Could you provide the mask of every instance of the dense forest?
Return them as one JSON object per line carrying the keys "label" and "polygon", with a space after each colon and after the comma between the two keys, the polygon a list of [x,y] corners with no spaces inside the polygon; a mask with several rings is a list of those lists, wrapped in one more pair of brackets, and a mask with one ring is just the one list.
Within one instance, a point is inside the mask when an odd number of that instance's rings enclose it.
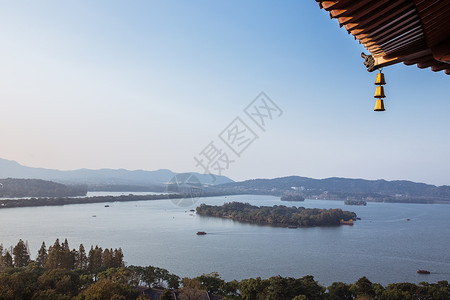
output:
{"label": "dense forest", "polygon": [[35,260],[32,260],[26,242],[19,240],[16,246],[5,250],[0,244],[0,299],[135,299],[140,295],[136,287],[140,285],[165,285],[170,288],[178,288],[180,280],[178,276],[171,274],[165,269],[150,267],[125,266],[121,249],[103,249],[93,245],[87,253],[82,243],[78,249],[70,249],[67,239],[62,243],[57,239],[54,244],[47,249],[43,241]]}
{"label": "dense forest", "polygon": [[219,206],[214,206],[202,204],[197,208],[197,214],[205,216],[209,216],[227,218],[238,221],[258,224],[263,225],[268,225],[285,227],[292,226],[336,226],[340,224],[340,220],[356,219],[356,215],[354,212],[344,211],[340,209],[324,209],[297,207],[276,206],[271,207],[265,206],[253,206],[247,203],[232,202]]}
{"label": "dense forest", "polygon": [[70,186],[54,182],[37,179],[20,179],[8,178],[6,179],[0,179],[0,198],[5,197],[12,197],[10,198],[19,197],[66,197],[85,196],[87,193],[87,186]]}
{"label": "dense forest", "polygon": [[[393,283],[385,287],[362,277],[352,284],[336,282],[327,287],[321,286],[311,275],[298,278],[275,276],[267,279],[253,278],[226,282],[216,273],[205,274],[192,278],[181,278],[165,269],[152,266],[124,266],[122,249],[103,249],[97,246],[91,246],[87,254],[83,245],[71,250],[67,239],[62,243],[58,240],[47,249],[44,242],[36,255],[36,259],[32,261],[26,242],[19,240],[16,246],[5,249],[0,245],[0,299],[67,299],[82,300],[95,299],[99,300],[122,299],[162,299],[182,299],[213,299],[272,300],[306,300],[375,299],[379,300],[430,299],[438,300],[450,299],[450,285],[446,280],[436,283]],[[153,290],[160,293],[148,293]],[[158,295],[152,298],[148,295]]]}

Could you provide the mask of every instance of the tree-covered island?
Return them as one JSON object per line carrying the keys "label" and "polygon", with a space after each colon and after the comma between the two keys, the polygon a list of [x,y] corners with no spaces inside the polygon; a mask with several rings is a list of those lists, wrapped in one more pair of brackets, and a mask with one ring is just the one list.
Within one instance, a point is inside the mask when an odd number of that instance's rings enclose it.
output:
{"label": "tree-covered island", "polygon": [[284,193],[280,198],[281,201],[286,201],[301,202],[305,200],[305,199],[301,194],[295,193]]}
{"label": "tree-covered island", "polygon": [[[186,194],[156,194],[140,195],[128,194],[130,195],[110,196],[75,197],[54,197],[36,198],[0,199],[0,209],[8,208],[25,207],[54,206],[77,204],[105,203],[118,202],[141,201],[172,199],[192,198],[192,195]],[[205,197],[222,196],[222,194],[209,192],[204,192],[197,196],[200,197]]]}
{"label": "tree-covered island", "polygon": [[349,205],[366,206],[367,204],[367,202],[363,200],[345,200],[344,203],[345,205]]}
{"label": "tree-covered island", "polygon": [[219,206],[214,206],[202,204],[196,209],[198,215],[226,218],[237,221],[262,225],[267,225],[284,227],[297,226],[305,227],[322,226],[336,226],[340,225],[340,220],[345,220],[356,219],[356,213],[339,209],[325,209],[297,207],[289,207],[276,205],[272,207],[264,206],[259,207],[251,205],[248,203],[232,202]]}

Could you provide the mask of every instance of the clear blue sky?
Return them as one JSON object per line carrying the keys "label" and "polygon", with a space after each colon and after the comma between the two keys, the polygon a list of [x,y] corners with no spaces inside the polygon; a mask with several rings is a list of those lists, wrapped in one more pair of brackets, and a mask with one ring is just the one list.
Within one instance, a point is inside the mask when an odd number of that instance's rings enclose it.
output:
{"label": "clear blue sky", "polygon": [[[200,171],[193,159],[212,141],[235,160],[223,174],[237,180],[297,175],[317,178],[340,177],[375,179],[403,179],[450,186],[450,76],[401,64],[386,68],[386,113],[373,113],[375,73],[365,71],[360,54],[365,49],[313,1],[236,1],[54,1],[0,1],[0,157],[30,166],[62,169],[97,168],[156,169],[166,168],[177,172]],[[282,115],[268,123],[266,132],[254,131],[259,137],[238,157],[234,157],[217,136],[239,115],[250,126],[254,126],[242,111],[262,90],[284,111]]]}

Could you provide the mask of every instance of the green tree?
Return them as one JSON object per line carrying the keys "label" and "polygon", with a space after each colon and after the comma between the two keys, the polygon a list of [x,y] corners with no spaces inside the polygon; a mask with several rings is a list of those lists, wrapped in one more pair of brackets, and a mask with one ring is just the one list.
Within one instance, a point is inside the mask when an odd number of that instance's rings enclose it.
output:
{"label": "green tree", "polygon": [[172,295],[172,292],[170,290],[166,289],[164,289],[164,290],[161,295],[160,294],[159,300],[172,300],[174,299]]}
{"label": "green tree", "polygon": [[142,269],[142,277],[141,275],[142,281],[143,281],[150,287],[154,285],[152,284],[155,284],[157,280],[157,276],[155,271],[156,269],[155,267],[151,266],[147,266]]}
{"label": "green tree", "polygon": [[242,299],[247,300],[254,300],[258,299],[259,296],[269,284],[267,280],[263,280],[259,277],[255,278],[245,279],[239,283],[239,288]]}
{"label": "green tree", "polygon": [[64,241],[61,245],[61,250],[64,251],[70,251],[70,249],[69,244],[67,239],[66,237]]}
{"label": "green tree", "polygon": [[51,290],[48,290],[38,291],[33,294],[32,300],[69,300],[72,298],[69,296],[60,294],[55,290],[49,289]]}
{"label": "green tree", "polygon": [[80,244],[78,252],[76,252],[75,259],[75,269],[86,270],[87,270],[88,264],[88,259],[86,255],[85,249],[83,245],[84,244]]}
{"label": "green tree", "polygon": [[113,268],[114,266],[114,261],[112,248],[110,252],[110,250],[106,248],[103,252],[102,255],[102,266],[104,266],[106,268]]}
{"label": "green tree", "polygon": [[367,296],[371,298],[375,297],[375,293],[372,286],[372,282],[364,276],[356,281],[350,288],[350,291],[351,289],[353,295],[357,297],[363,296]]}
{"label": "green tree", "polygon": [[268,279],[268,286],[264,289],[263,296],[264,299],[276,300],[287,299],[291,299],[297,296],[303,296],[311,300],[319,299],[323,299],[325,289],[321,286],[314,280],[313,276],[305,276],[298,279],[289,277],[275,276]]}
{"label": "green tree", "polygon": [[275,276],[268,279],[269,284],[265,290],[264,291],[264,299],[270,300],[274,300],[291,299],[295,297],[296,293],[291,293],[293,292],[290,288],[287,279],[280,276]]}
{"label": "green tree", "polygon": [[7,269],[12,268],[14,267],[13,263],[13,259],[9,251],[5,251],[7,252],[2,256],[1,255],[0,262],[0,270],[3,271]]}
{"label": "green tree", "polygon": [[63,295],[71,297],[77,296],[81,288],[80,276],[73,271],[64,269],[47,269],[38,279],[39,286],[39,290],[44,291],[50,290],[61,296]]}
{"label": "green tree", "polygon": [[75,269],[76,251],[77,250],[70,250],[69,245],[67,240],[66,238],[63,244],[62,243],[61,252],[61,267],[68,270],[72,270]]}
{"label": "green tree", "polygon": [[239,287],[239,282],[236,280],[232,280],[234,281],[226,282],[223,286],[223,288],[225,295],[237,296],[240,294],[238,293]]}
{"label": "green tree", "polygon": [[185,278],[183,278],[182,281],[183,288],[179,298],[182,300],[196,300],[200,299],[205,292],[201,287],[201,282],[195,279]]}
{"label": "green tree", "polygon": [[138,297],[138,291],[132,287],[122,284],[113,282],[107,279],[103,279],[98,281],[90,286],[84,291],[78,295],[76,299],[91,300],[111,300],[116,299],[133,300]]}
{"label": "green tree", "polygon": [[38,278],[42,273],[42,269],[35,263],[31,263],[26,266],[27,267],[10,269],[7,274],[0,275],[0,299],[9,299],[13,300],[18,299],[31,299],[33,295],[37,289],[37,285]]}
{"label": "green tree", "polygon": [[341,282],[333,282],[328,288],[329,295],[330,299],[337,300],[349,300],[353,299],[352,292],[350,291],[350,287],[351,285]]}
{"label": "green tree", "polygon": [[299,286],[295,290],[296,295],[303,295],[307,296],[308,299],[313,300],[318,299],[322,299],[325,291],[325,288],[317,283],[317,281],[315,281],[313,276],[308,275],[301,278],[295,280],[294,286]]}
{"label": "green tree", "polygon": [[30,261],[30,257],[26,244],[20,239],[17,245],[13,248],[13,252],[14,266],[17,267],[23,267],[27,265]]}
{"label": "green tree", "polygon": [[377,283],[373,283],[372,286],[373,290],[375,294],[375,299],[384,299],[385,295],[385,289],[382,285]]}
{"label": "green tree", "polygon": [[96,247],[91,246],[91,248],[89,252],[88,261],[88,270],[91,274],[95,274],[101,271],[102,265],[102,252],[103,254],[102,248],[99,248],[97,244]]}
{"label": "green tree", "polygon": [[44,267],[48,269],[62,269],[71,270],[75,269],[75,264],[77,252],[74,250],[70,250],[68,242],[66,238],[61,245],[58,238],[55,242],[52,247],[51,245],[49,248],[46,260]]}
{"label": "green tree", "polygon": [[168,288],[173,289],[178,289],[180,285],[180,277],[174,274],[169,274],[167,281]]}
{"label": "green tree", "polygon": [[48,256],[47,250],[46,247],[45,242],[42,242],[41,248],[39,249],[37,259],[36,257],[36,262],[40,265],[38,266],[44,267],[45,264],[47,260]]}
{"label": "green tree", "polygon": [[133,265],[126,268],[130,271],[132,275],[130,279],[130,284],[134,286],[142,285],[141,284],[142,280],[143,281],[142,277],[143,277],[144,268],[139,266],[133,266]]}
{"label": "green tree", "polygon": [[114,249],[114,255],[113,253],[114,262],[113,267],[123,267],[125,265],[123,259],[124,257],[123,252],[121,248],[117,249]]}
{"label": "green tree", "polygon": [[218,294],[224,294],[223,289],[225,282],[226,281],[222,280],[217,272],[213,272],[209,274],[202,274],[201,276],[194,278],[201,282],[202,288],[207,290],[208,292]]}
{"label": "green tree", "polygon": [[[450,285],[448,281],[439,281],[436,283],[430,284],[428,285],[432,288],[431,289],[428,294],[431,294],[433,299],[439,300],[444,299],[450,299]],[[427,284],[422,283],[418,284],[422,286],[426,285]]]}
{"label": "green tree", "polygon": [[112,281],[116,283],[129,284],[135,286],[134,281],[134,276],[133,271],[125,267],[121,267],[119,268],[110,268],[98,274],[98,278],[99,280],[103,279],[107,279]]}
{"label": "green tree", "polygon": [[47,260],[44,266],[45,268],[50,269],[54,269],[61,268],[62,253],[62,249],[58,238],[55,242],[52,247],[50,246],[48,251]]}

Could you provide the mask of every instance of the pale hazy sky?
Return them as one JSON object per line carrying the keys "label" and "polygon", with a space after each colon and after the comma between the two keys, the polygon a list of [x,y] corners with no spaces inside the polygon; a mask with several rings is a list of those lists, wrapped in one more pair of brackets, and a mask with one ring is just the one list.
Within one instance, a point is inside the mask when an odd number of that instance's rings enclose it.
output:
{"label": "pale hazy sky", "polygon": [[[366,72],[360,53],[365,49],[311,0],[269,1],[208,0],[188,1],[12,1],[0,1],[0,158],[10,159],[29,166],[60,169],[99,168],[117,168],[153,170],[165,168],[178,172],[202,171],[193,159],[212,142],[234,161],[223,174],[235,180],[296,175],[318,178],[333,177],[403,179],[450,186],[450,76],[401,64],[386,68],[386,113],[374,113],[375,73]],[[261,91],[265,92],[284,113],[268,122],[264,133],[242,111]],[[237,116],[259,137],[237,157],[218,136]]]}

